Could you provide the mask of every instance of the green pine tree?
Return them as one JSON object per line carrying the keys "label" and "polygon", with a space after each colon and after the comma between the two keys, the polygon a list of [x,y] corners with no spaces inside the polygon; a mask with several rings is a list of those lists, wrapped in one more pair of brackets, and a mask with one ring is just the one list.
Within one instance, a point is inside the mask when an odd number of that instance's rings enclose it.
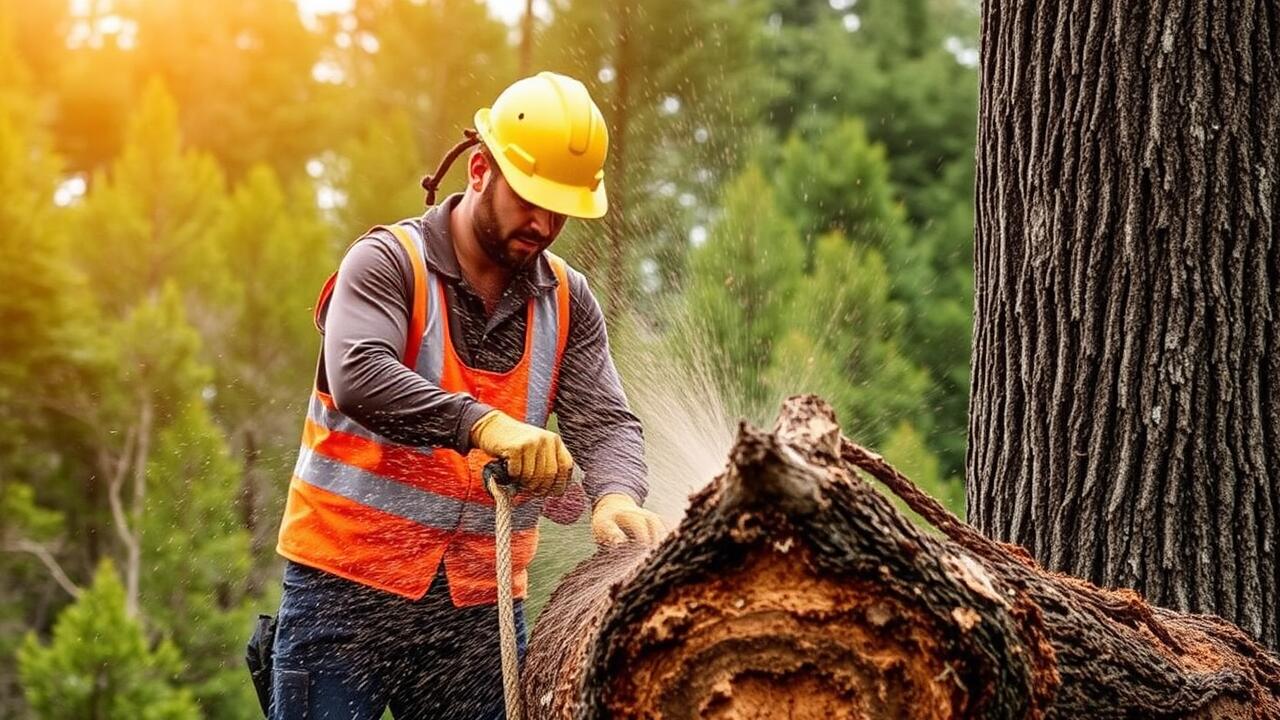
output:
{"label": "green pine tree", "polygon": [[[426,160],[408,114],[395,109],[384,116],[371,118],[362,128],[360,134],[344,144],[339,155],[329,157],[323,182],[341,192],[342,202],[334,211],[340,244],[343,249],[374,225],[392,223],[404,218],[420,215],[424,210],[420,181],[425,172]],[[453,186],[442,185],[437,196],[437,203],[450,193],[461,189],[460,183]],[[467,160],[465,152],[455,164],[454,171]]]}
{"label": "green pine tree", "polygon": [[690,228],[710,222],[723,185],[732,179],[749,156],[759,110],[778,88],[758,62],[764,4],[755,0],[727,3],[692,3],[681,0],[629,0],[608,3],[574,2],[559,6],[551,25],[540,34],[535,54],[541,66],[582,79],[601,108],[611,135],[606,180],[611,205],[609,215],[602,222],[568,224],[562,251],[593,278],[611,319],[637,301],[644,310],[658,297],[680,288],[685,269]]}
{"label": "green pine tree", "polygon": [[713,227],[704,246],[692,252],[687,298],[689,319],[687,340],[674,344],[676,353],[702,352],[704,356],[691,358],[694,363],[708,363],[714,368],[730,409],[761,421],[776,411],[776,395],[766,382],[765,373],[771,362],[774,346],[796,319],[791,309],[797,295],[803,271],[804,250],[794,225],[777,208],[772,190],[760,169],[750,165],[725,191],[720,221]]}
{"label": "green pine tree", "polygon": [[238,507],[243,525],[251,532],[257,562],[249,586],[265,585],[266,575],[274,573],[274,542],[286,478],[297,451],[299,424],[313,376],[318,339],[311,310],[322,283],[337,262],[331,239],[333,229],[316,208],[313,186],[302,179],[286,190],[270,167],[260,166],[251,170],[235,188],[213,231],[215,243],[231,272],[230,301],[219,307],[222,317],[214,332],[205,337],[203,355],[214,370],[212,408],[242,471],[233,484],[238,491],[227,499]]}
{"label": "green pine tree", "polygon": [[125,591],[111,561],[101,563],[91,586],[59,616],[47,645],[30,632],[18,652],[19,671],[28,702],[39,718],[95,718],[101,720],[187,720],[201,717],[190,692],[175,685],[183,665],[179,650],[167,640],[152,646],[136,619],[125,613]]}
{"label": "green pine tree", "polygon": [[184,148],[175,103],[158,79],[152,82],[135,116],[131,119],[125,147],[108,172],[96,174],[81,219],[76,254],[103,304],[117,314],[159,290],[167,280],[178,280],[184,293],[201,295],[205,300],[200,306],[215,306],[215,300],[226,300],[226,268],[212,240],[211,227],[224,208],[224,180],[217,163],[210,155]]}
{"label": "green pine tree", "polygon": [[899,253],[907,243],[909,233],[896,191],[889,178],[889,165],[884,146],[870,140],[860,119],[849,118],[835,125],[831,131],[807,142],[797,135],[791,136],[781,149],[776,175],[781,207],[797,224],[811,249],[816,238],[830,232],[840,232],[857,244],[878,249],[883,254]]}
{"label": "green pine tree", "polygon": [[899,346],[904,320],[902,307],[890,296],[891,284],[885,261],[879,251],[848,242],[841,234],[829,234],[818,241],[813,272],[804,279],[804,292],[799,295],[780,350],[773,359],[769,374],[776,396],[808,391],[823,395],[834,405],[846,433],[863,444],[876,445],[902,420],[928,424],[926,402],[930,385],[927,373],[908,358]]}
{"label": "green pine tree", "polygon": [[140,590],[140,606],[149,626],[171,640],[188,662],[178,677],[184,687],[189,688],[205,716],[213,718],[240,718],[247,720],[260,716],[252,689],[246,681],[243,665],[244,634],[251,625],[257,600],[245,594],[252,563],[248,533],[241,523],[236,504],[241,467],[230,455],[220,428],[213,422],[204,404],[196,397],[158,435],[146,472],[148,485],[145,510],[138,519],[145,571]]}

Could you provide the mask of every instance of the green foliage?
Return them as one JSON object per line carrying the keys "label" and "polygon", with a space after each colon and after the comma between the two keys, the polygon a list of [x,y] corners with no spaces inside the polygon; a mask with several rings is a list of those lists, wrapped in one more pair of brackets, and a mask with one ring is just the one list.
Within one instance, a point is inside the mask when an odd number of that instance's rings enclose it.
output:
{"label": "green foliage", "polygon": [[[941,168],[958,161],[971,166],[977,107],[977,76],[975,70],[958,62],[944,41],[967,48],[976,45],[976,15],[964,0],[934,0],[926,12],[923,0],[864,0],[847,11],[838,11],[814,1],[775,0],[775,5],[784,8],[778,29],[771,35],[765,51],[787,89],[766,115],[780,136],[798,132],[809,138],[821,135],[848,117],[863,117],[872,139],[886,146],[893,181],[901,190],[912,221],[927,222],[916,200],[916,193],[934,184]],[[844,24],[849,14],[857,19],[853,25]],[[805,6],[806,12],[795,12],[795,6]]]}
{"label": "green foliage", "polygon": [[172,2],[168,0],[136,0],[124,16],[137,22],[137,48],[133,55],[133,75],[140,80],[157,70],[183,110],[181,121],[182,134],[193,145],[213,154],[234,178],[256,165],[268,163],[278,172],[299,173],[306,159],[321,149],[336,125],[336,115],[330,111],[337,100],[337,90],[313,79],[312,66],[321,59],[323,40],[302,26],[294,0],[221,0],[217,2]]}
{"label": "green foliage", "polygon": [[292,0],[227,0],[205,4],[164,0],[81,3],[4,1],[0,6],[16,19],[25,56],[31,59],[51,102],[51,122],[58,132],[59,148],[77,171],[95,172],[116,157],[124,146],[127,120],[144,97],[151,77],[158,75],[183,107],[182,131],[194,145],[213,152],[234,177],[265,158],[278,170],[300,171],[304,160],[324,145],[324,138],[335,131],[331,109],[337,93],[312,78],[312,67],[320,58],[323,40],[303,26]]}
{"label": "green foliage", "polygon": [[118,418],[107,414],[101,419],[111,426],[124,426],[135,420],[138,404],[152,404],[164,424],[181,415],[191,403],[198,401],[199,394],[212,377],[209,368],[199,361],[201,336],[187,321],[177,284],[168,280],[156,295],[131,308],[126,316],[115,324],[111,336],[115,346],[119,376],[117,404],[102,407],[106,413],[119,412]]}
{"label": "green foliage", "polygon": [[[292,190],[286,190],[270,167],[257,166],[235,188],[212,231],[214,245],[218,247],[230,271],[228,302],[224,304],[217,334],[208,340],[218,348],[211,358],[218,375],[217,386],[232,391],[218,394],[216,406],[229,427],[236,428],[250,422],[269,422],[274,404],[283,404],[293,411],[304,397],[314,365],[316,332],[310,309],[324,281],[338,259],[329,241],[332,230],[316,207],[309,183],[298,182]],[[296,418],[289,414],[290,430],[296,430]]]}
{"label": "green foliage", "polygon": [[[954,513],[964,518],[964,487],[959,477],[943,475],[939,459],[929,448],[923,436],[909,423],[902,422],[885,438],[879,450],[886,460],[923,490],[940,501]],[[901,501],[896,502],[903,511],[910,512]]]}
{"label": "green foliage", "polygon": [[[371,120],[362,130],[361,134],[345,144],[341,155],[330,160],[331,167],[324,180],[343,193],[345,200],[336,212],[341,242],[344,247],[373,226],[392,222],[422,213],[424,193],[420,186],[425,160],[409,117],[405,112],[397,110]],[[465,165],[467,154],[463,153],[455,163],[455,168]],[[443,187],[437,197],[437,203],[448,194]]]}
{"label": "green foliage", "polygon": [[34,633],[29,634],[18,652],[20,675],[28,701],[38,716],[45,718],[100,718],[104,720],[181,720],[201,717],[189,691],[176,686],[183,659],[174,645],[166,640],[152,647],[138,622],[125,613],[125,592],[111,562],[105,560],[99,567],[92,586],[59,616],[47,645],[40,642]]}
{"label": "green foliage", "polygon": [[[474,111],[489,104],[516,75],[515,56],[506,40],[509,30],[489,15],[485,4],[471,0],[437,0],[429,3],[410,0],[357,0],[353,13],[346,17],[334,16],[326,28],[336,38],[345,34],[350,42],[333,49],[333,54],[351,83],[345,94],[353,112],[348,113],[341,137],[362,133],[370,124],[400,112],[406,114],[418,147],[429,165],[418,173],[418,177],[434,167],[440,155],[462,138],[461,129],[473,126]],[[407,145],[380,161],[394,161],[411,154]],[[456,167],[451,177],[458,183],[464,174]],[[376,40],[376,51],[371,51],[368,37]]]}
{"label": "green foliage", "polygon": [[[611,146],[605,175],[612,210],[605,223],[573,223],[565,231],[564,254],[594,277],[612,317],[619,310],[608,303],[652,305],[647,296],[660,295],[681,288],[687,256],[687,235],[690,224],[710,221],[722,189],[747,157],[759,110],[780,88],[762,68],[758,51],[766,6],[761,0],[743,0],[733,3],[692,3],[681,0],[628,0],[608,3],[564,2],[539,41],[539,66],[583,79],[609,121]],[[647,261],[653,269],[648,278],[639,277],[638,268]]]}
{"label": "green foliage", "polygon": [[0,460],[25,463],[23,447],[31,435],[38,408],[29,392],[35,387],[47,392],[55,389],[50,381],[68,370],[64,352],[69,346],[68,328],[76,320],[76,276],[68,266],[64,214],[50,202],[59,167],[37,131],[0,112],[0,191],[6,199],[0,206],[0,222],[6,230],[0,234],[0,330],[0,346],[6,349],[0,356],[0,406],[13,408],[13,413],[0,413]]}
{"label": "green foliage", "polygon": [[[779,210],[761,169],[751,166],[726,189],[722,203],[723,215],[710,233],[705,245],[691,253],[687,309],[696,335],[714,349],[709,358],[715,364],[723,395],[736,405],[733,409],[754,418],[768,413],[774,397],[764,375],[772,360],[774,344],[783,336],[795,316],[787,310],[794,301],[803,268],[803,247],[793,224]],[[676,347],[677,353],[695,349]]]}
{"label": "green foliage", "polygon": [[841,232],[854,242],[888,253],[895,252],[907,242],[907,230],[894,188],[891,184],[884,146],[870,142],[861,119],[851,118],[841,122],[830,131],[808,142],[794,134],[783,146],[776,176],[784,209],[796,222],[811,247],[816,237],[829,232]]}
{"label": "green foliage", "polygon": [[[251,615],[274,605],[278,563],[271,550],[319,340],[310,319],[316,292],[343,248],[368,227],[422,212],[421,178],[518,71],[512,31],[475,0],[357,0],[352,10],[303,23],[292,0],[43,2],[0,0],[0,348],[0,542],[13,551],[0,554],[0,717],[94,717],[60,701],[96,703],[97,717],[250,717],[254,708],[239,656]],[[973,0],[749,0],[554,1],[536,25],[533,71],[551,69],[582,78],[604,111],[612,140],[607,173],[612,212],[604,222],[572,221],[555,248],[584,270],[608,307],[616,352],[672,354],[712,374],[732,414],[767,421],[785,394],[813,390],[831,400],[852,437],[877,449],[955,509],[964,457],[972,287],[973,155],[977,74],[956,58],[977,43]],[[129,568],[106,492],[118,468],[126,471],[125,519],[142,544],[138,619],[124,618],[124,592],[106,560]],[[590,540],[581,526],[550,529],[535,567],[533,610]],[[456,163],[440,195],[461,189],[462,163]],[[620,362],[629,388],[646,381],[633,363]],[[19,644],[29,705],[17,698]],[[134,477],[145,478],[141,504],[131,504]]]}
{"label": "green foliage", "polygon": [[771,376],[780,396],[807,389],[820,393],[833,404],[846,432],[866,444],[878,444],[890,429],[903,419],[928,422],[922,412],[929,385],[928,375],[905,356],[898,345],[904,320],[901,306],[890,298],[890,280],[883,258],[877,250],[852,244],[836,233],[818,241],[813,270],[803,281],[805,287],[781,352],[775,357]]}
{"label": "green foliage", "polygon": [[251,627],[254,599],[246,595],[244,581],[252,566],[248,534],[236,509],[240,468],[228,452],[223,436],[201,403],[192,402],[158,435],[147,471],[147,501],[139,520],[146,572],[140,590],[140,604],[149,624],[174,642],[189,662],[179,676],[184,686],[190,688],[207,717],[250,719],[258,715],[255,696],[245,679],[242,661],[245,628]]}
{"label": "green foliage", "polygon": [[152,82],[136,115],[131,119],[125,146],[109,172],[96,174],[85,205],[79,235],[93,241],[78,243],[79,256],[97,294],[108,309],[119,312],[156,291],[168,280],[177,280],[184,291],[194,291],[212,299],[225,284],[225,271],[218,248],[212,243],[210,227],[223,210],[224,179],[216,161],[206,154],[183,148],[174,101],[158,80]]}

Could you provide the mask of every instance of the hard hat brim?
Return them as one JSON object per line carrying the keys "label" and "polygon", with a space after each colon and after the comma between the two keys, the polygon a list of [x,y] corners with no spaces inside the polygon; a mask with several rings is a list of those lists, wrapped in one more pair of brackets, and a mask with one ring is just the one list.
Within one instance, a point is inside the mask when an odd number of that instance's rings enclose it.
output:
{"label": "hard hat brim", "polygon": [[489,108],[481,108],[474,116],[476,128],[512,189],[527,202],[559,214],[582,219],[595,219],[605,216],[608,206],[605,183],[602,179],[595,189],[561,183],[540,176],[527,174],[508,159],[492,139],[491,126],[489,120]]}

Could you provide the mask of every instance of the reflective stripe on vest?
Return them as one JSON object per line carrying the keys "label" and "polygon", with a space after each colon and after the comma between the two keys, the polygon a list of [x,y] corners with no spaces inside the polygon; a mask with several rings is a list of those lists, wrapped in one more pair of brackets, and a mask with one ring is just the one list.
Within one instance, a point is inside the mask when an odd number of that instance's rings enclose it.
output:
{"label": "reflective stripe on vest", "polygon": [[[490,457],[475,449],[465,457],[451,450],[411,446],[395,442],[363,426],[340,411],[329,396],[317,390],[312,394],[277,550],[287,557],[410,598],[422,597],[442,561],[456,605],[488,603],[496,591],[493,564],[495,511],[480,481],[480,469]],[[450,392],[470,392],[479,400],[542,428],[547,423],[567,334],[569,302],[567,270],[562,260],[547,254],[560,284],[556,291],[532,297],[526,306],[527,324],[524,352],[514,368],[503,373],[474,370],[462,364],[451,344],[443,281],[424,264],[425,241],[412,222],[388,227],[409,255],[414,269],[414,298],[410,329],[421,333],[419,342],[408,339],[402,360],[429,381]],[[517,496],[514,511],[513,561],[517,596],[522,596],[527,585],[527,566],[535,550],[543,500]],[[318,309],[326,302],[331,283],[322,294]]]}
{"label": "reflective stripe on vest", "polygon": [[[495,513],[493,508],[433,493],[353,466],[321,454],[303,445],[293,474],[307,483],[366,506],[428,526],[443,530],[460,530],[467,533],[493,535],[495,528]],[[540,513],[540,504],[527,501],[513,508],[513,530],[524,530],[536,526]]]}
{"label": "reflective stripe on vest", "polygon": [[[549,405],[557,357],[559,332],[558,301],[555,293],[545,293],[533,298],[531,355],[524,422],[544,428],[549,416]],[[434,384],[440,383],[443,366],[445,346],[443,325],[446,321],[440,310],[447,305],[442,286],[435,273],[428,268],[426,272],[428,305],[426,325],[416,367],[417,372]],[[425,253],[424,240],[414,227],[409,229],[421,252]]]}

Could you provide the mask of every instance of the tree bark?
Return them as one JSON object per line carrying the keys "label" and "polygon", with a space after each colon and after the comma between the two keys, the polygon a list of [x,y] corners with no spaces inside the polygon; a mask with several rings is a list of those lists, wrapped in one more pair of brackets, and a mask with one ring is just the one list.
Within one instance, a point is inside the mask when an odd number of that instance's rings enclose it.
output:
{"label": "tree bark", "polygon": [[1280,61],[1280,8],[1270,1],[1070,0],[984,2],[981,55],[981,99],[977,157],[974,339],[967,474],[969,518],[987,535],[1024,546],[1046,566],[1106,586],[1135,588],[1156,604],[1224,616],[1272,648],[1280,647],[1280,332],[1280,249],[1277,245],[1280,105],[1275,69]]}
{"label": "tree bark", "polygon": [[[790,399],[771,434],[743,425],[726,471],[696,496],[680,527],[648,556],[618,550],[590,559],[569,575],[546,606],[532,638],[523,678],[526,711],[529,718],[874,718],[1280,718],[1280,662],[1224,620],[1151,608],[1132,591],[1110,591],[1041,569],[1022,549],[993,542],[954,517],[874,454],[842,438],[830,407],[813,397]],[[870,473],[946,534],[938,537],[916,527],[854,469]]]}

